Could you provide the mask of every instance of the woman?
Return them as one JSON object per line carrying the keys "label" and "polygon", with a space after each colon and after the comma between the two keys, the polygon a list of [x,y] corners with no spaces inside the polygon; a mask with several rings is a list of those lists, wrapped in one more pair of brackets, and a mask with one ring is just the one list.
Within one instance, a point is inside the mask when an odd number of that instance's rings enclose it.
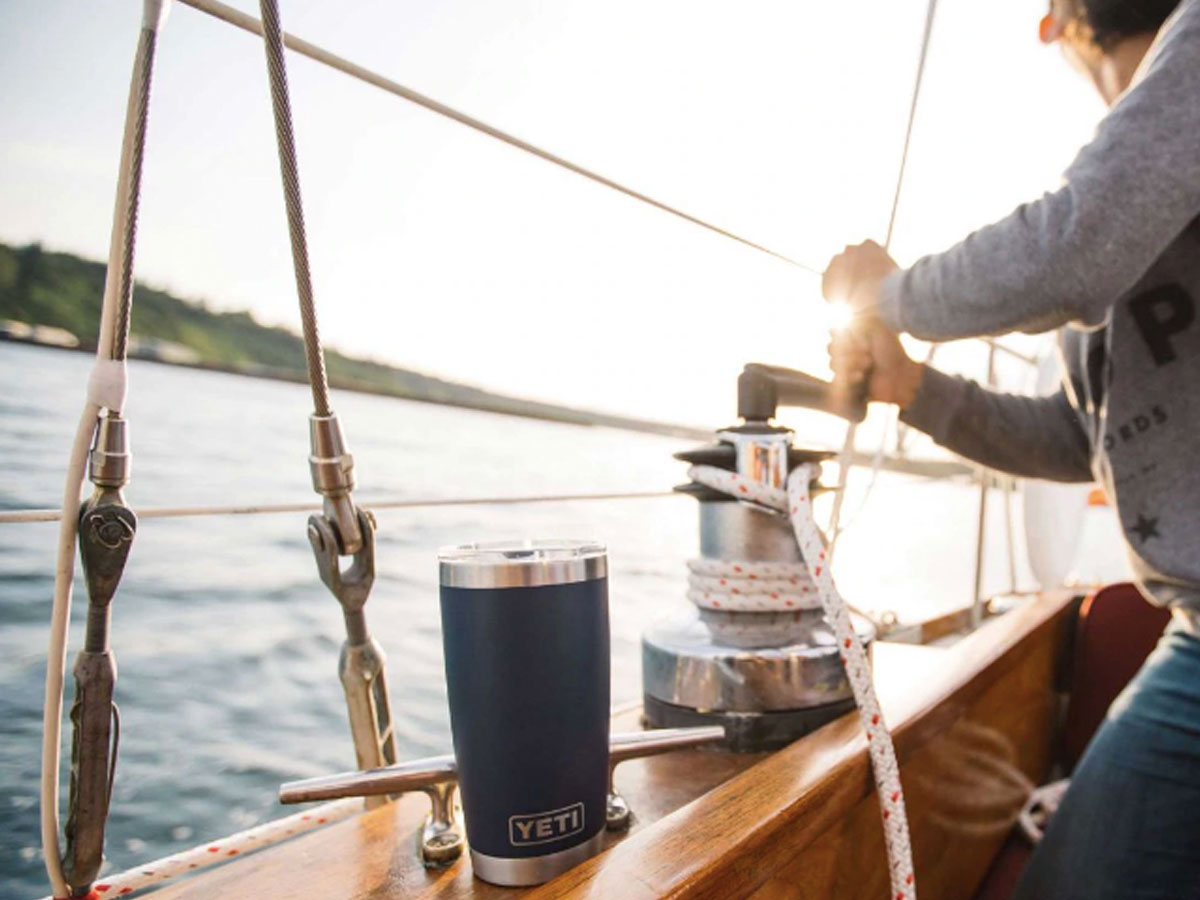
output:
{"label": "woman", "polygon": [[[1062,187],[904,272],[873,242],[849,248],[830,263],[823,284],[827,298],[848,299],[867,325],[839,333],[829,347],[836,377],[845,384],[866,381],[869,399],[900,405],[902,420],[967,458],[1016,475],[1067,481],[1102,481],[1120,518],[1137,583],[1150,601],[1172,607],[1173,621],[1159,646],[1115,704],[1072,776],[1072,783],[1017,891],[1018,900],[1200,898],[1200,461],[1200,141],[1200,0],[1056,0],[1042,23],[1042,40],[1061,43],[1068,58],[1090,78],[1111,108],[1093,139],[1069,167]],[[995,393],[913,362],[902,350],[896,332],[936,340],[1057,328],[1065,375],[1057,394],[1035,398]]]}

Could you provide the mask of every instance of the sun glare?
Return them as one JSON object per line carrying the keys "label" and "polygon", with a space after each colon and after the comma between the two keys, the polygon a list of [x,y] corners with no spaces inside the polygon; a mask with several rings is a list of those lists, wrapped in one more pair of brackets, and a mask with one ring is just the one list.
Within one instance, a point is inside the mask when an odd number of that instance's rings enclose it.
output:
{"label": "sun glare", "polygon": [[851,322],[853,318],[853,312],[849,304],[841,301],[836,301],[828,304],[827,309],[827,318],[829,329],[835,331],[840,330],[848,326]]}

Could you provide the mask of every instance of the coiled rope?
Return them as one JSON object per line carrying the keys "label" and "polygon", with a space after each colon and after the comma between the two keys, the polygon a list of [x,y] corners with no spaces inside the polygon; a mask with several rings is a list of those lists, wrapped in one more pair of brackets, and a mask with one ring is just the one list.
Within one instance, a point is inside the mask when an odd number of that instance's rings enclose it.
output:
{"label": "coiled rope", "polygon": [[[690,467],[689,479],[731,496],[787,513],[804,563],[792,565],[752,561],[721,563],[707,560],[688,563],[693,579],[703,578],[703,588],[695,580],[688,596],[708,608],[782,611],[819,606],[834,633],[867,740],[881,812],[893,900],[917,900],[908,823],[894,746],[872,683],[870,663],[852,625],[848,608],[833,582],[825,542],[812,514],[809,484],[817,470],[812,464],[803,464],[790,474],[785,491],[725,470],[707,466]],[[802,565],[806,579],[796,571]]]}
{"label": "coiled rope", "polygon": [[820,608],[820,599],[806,564],[753,561],[728,561],[703,558],[688,560],[689,578],[688,599],[701,608],[724,611],[747,612],[797,611]]}

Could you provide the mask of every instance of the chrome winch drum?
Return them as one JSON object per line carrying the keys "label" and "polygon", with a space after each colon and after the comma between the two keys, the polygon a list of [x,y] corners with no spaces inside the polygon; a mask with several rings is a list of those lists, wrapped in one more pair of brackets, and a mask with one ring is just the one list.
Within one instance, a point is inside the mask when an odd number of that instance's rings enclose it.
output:
{"label": "chrome winch drum", "polygon": [[[833,633],[820,610],[756,612],[692,608],[646,630],[642,643],[644,710],[647,723],[658,728],[719,723],[726,728],[728,748],[739,751],[776,749],[853,709],[854,701]],[[696,484],[689,484],[676,489],[694,496],[700,503],[700,555],[708,560],[802,563],[790,522],[785,516]],[[718,443],[676,455],[685,462],[723,468],[776,487],[785,486],[789,472],[804,463],[818,462],[831,454],[794,448],[790,430],[761,422],[752,422],[718,433]],[[854,628],[869,653],[876,632],[871,622],[854,615]]]}
{"label": "chrome winch drum", "polygon": [[[832,633],[819,610],[794,613],[737,613],[694,609],[650,628],[643,637],[644,712],[647,723],[655,728],[718,724],[726,727],[728,748],[739,752],[776,749],[854,709],[854,701]],[[855,630],[868,648],[874,637],[874,626],[860,617],[854,616]]]}
{"label": "chrome winch drum", "polygon": [[543,883],[599,851],[605,826],[609,767],[610,666],[606,548],[597,543],[569,541],[524,541],[448,548],[440,551],[440,595],[447,684],[452,734],[473,870],[484,881],[509,887]]}

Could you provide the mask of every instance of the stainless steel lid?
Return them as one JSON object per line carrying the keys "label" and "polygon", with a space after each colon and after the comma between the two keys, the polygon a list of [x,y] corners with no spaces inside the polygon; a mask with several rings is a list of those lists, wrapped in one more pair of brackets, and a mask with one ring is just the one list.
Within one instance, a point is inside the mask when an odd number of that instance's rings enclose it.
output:
{"label": "stainless steel lid", "polygon": [[574,583],[607,577],[607,551],[603,544],[592,541],[568,540],[533,540],[466,544],[438,550],[441,586],[461,588],[494,588],[527,587]]}

